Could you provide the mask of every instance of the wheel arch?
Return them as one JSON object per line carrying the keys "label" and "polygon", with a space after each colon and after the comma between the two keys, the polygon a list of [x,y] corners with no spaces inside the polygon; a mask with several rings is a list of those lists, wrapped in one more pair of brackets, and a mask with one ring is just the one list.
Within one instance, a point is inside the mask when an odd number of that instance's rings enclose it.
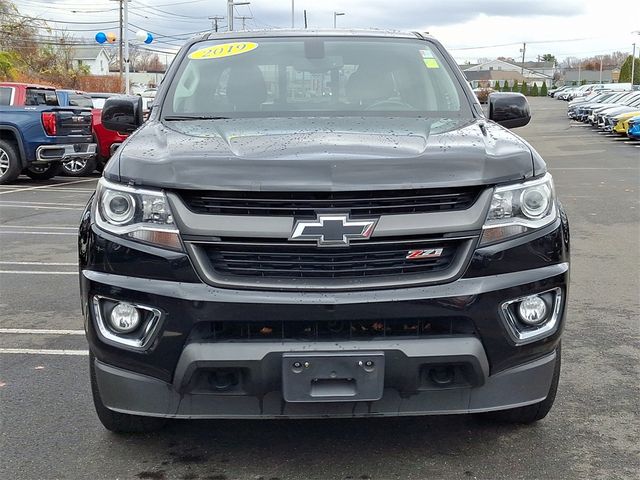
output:
{"label": "wheel arch", "polygon": [[8,141],[15,145],[19,154],[21,164],[23,168],[27,167],[26,155],[25,153],[22,135],[16,127],[2,125],[4,126],[0,126],[0,138],[4,140]]}

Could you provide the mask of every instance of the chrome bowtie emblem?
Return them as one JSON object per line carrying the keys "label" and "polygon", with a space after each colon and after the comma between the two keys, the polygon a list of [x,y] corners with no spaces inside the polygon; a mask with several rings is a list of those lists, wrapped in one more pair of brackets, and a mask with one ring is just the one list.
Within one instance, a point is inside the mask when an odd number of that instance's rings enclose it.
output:
{"label": "chrome bowtie emblem", "polygon": [[368,239],[373,232],[378,220],[376,219],[368,219],[350,220],[348,214],[318,214],[316,220],[298,220],[294,225],[290,239],[298,241],[315,240],[319,247],[328,246],[348,246],[351,240],[357,240]]}

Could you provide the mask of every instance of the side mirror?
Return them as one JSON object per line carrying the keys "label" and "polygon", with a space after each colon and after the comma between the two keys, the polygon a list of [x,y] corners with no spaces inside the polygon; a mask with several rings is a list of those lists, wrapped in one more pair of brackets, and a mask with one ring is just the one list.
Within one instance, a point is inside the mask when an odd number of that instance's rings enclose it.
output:
{"label": "side mirror", "polygon": [[116,95],[107,99],[103,107],[101,116],[103,125],[106,129],[128,134],[133,132],[143,124],[143,113],[142,98],[139,96]]}
{"label": "side mirror", "polygon": [[491,93],[489,96],[489,118],[499,124],[507,128],[515,128],[524,126],[528,124],[531,118],[529,105],[525,96],[519,93]]}

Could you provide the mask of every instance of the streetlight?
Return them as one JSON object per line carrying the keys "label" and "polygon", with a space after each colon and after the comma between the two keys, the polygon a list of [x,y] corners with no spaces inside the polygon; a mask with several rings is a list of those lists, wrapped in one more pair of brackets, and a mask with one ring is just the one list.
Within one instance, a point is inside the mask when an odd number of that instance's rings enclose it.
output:
{"label": "streetlight", "polygon": [[339,16],[343,16],[346,14],[343,12],[335,12],[334,10],[333,15],[333,28],[336,29],[336,18]]}
{"label": "streetlight", "polygon": [[[632,56],[631,69],[631,84],[633,90],[634,81],[635,67],[635,52],[636,44],[634,41],[633,46]],[[631,32],[633,34],[640,35],[640,30],[635,31]]]}

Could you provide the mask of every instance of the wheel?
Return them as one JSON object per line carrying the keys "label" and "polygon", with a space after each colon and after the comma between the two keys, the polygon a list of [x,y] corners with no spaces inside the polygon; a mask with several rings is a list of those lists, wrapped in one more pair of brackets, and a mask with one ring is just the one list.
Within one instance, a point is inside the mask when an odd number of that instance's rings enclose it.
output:
{"label": "wheel", "polygon": [[102,401],[99,390],[96,377],[94,355],[90,353],[90,371],[92,395],[95,408],[98,418],[105,428],[116,433],[143,433],[157,431],[164,427],[167,422],[167,419],[162,418],[132,415],[113,411],[106,407]]}
{"label": "wheel", "polygon": [[72,158],[66,161],[62,162],[62,173],[66,176],[76,177],[87,176],[93,173],[97,165],[97,161],[95,157],[87,159],[79,158]]}
{"label": "wheel", "polygon": [[32,165],[27,168],[24,173],[29,177],[34,180],[46,180],[50,179],[54,177],[60,173],[62,166],[58,163],[51,163],[43,165]]}
{"label": "wheel", "polygon": [[4,140],[0,140],[0,185],[6,184],[14,181],[19,175],[21,170],[20,159],[13,144]]}
{"label": "wheel", "polygon": [[504,423],[531,424],[544,418],[550,411],[554,403],[558,387],[561,367],[561,347],[559,344],[556,351],[556,358],[553,377],[547,396],[543,401],[531,405],[505,410],[490,412],[483,414],[490,419],[496,421]]}

